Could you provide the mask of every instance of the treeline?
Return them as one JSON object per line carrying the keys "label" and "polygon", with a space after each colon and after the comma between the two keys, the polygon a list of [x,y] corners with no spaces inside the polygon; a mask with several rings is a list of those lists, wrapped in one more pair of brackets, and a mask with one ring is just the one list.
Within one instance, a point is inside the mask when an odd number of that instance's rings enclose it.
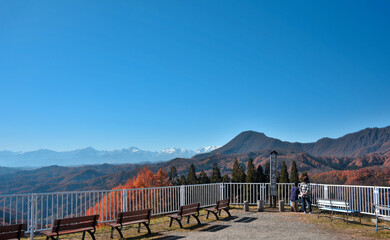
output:
{"label": "treeline", "polygon": [[[195,166],[191,164],[187,175],[178,175],[176,167],[174,166],[171,167],[169,175],[169,179],[172,185],[184,185],[199,184],[216,183],[225,182],[248,183],[266,183],[270,182],[270,167],[269,160],[265,166],[265,170],[260,164],[256,169],[253,163],[253,159],[249,158],[245,173],[244,167],[236,158],[232,170],[231,179],[228,174],[221,175],[221,173],[217,163],[214,163],[211,176],[207,175],[203,168],[197,177]],[[290,167],[290,174],[285,161],[283,161],[281,171],[277,171],[277,181],[280,183],[289,183],[300,182],[299,174],[296,163],[297,162],[293,161]],[[304,171],[301,175],[301,179],[308,174]]]}

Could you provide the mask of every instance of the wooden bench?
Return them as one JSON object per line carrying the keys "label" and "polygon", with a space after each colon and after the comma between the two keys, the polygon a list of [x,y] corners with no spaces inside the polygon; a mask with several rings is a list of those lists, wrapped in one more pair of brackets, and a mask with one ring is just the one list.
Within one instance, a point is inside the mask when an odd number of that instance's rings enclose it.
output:
{"label": "wooden bench", "polygon": [[217,220],[219,220],[218,214],[221,215],[221,211],[224,210],[226,213],[227,211],[228,216],[231,217],[231,215],[229,211],[229,206],[230,200],[228,199],[224,200],[221,200],[217,201],[215,206],[210,208],[206,208],[205,210],[207,211],[207,215],[206,219],[208,219],[210,213],[214,214]]}
{"label": "wooden bench", "polygon": [[121,238],[123,239],[122,228],[125,226],[134,224],[138,224],[138,232],[140,232],[141,223],[144,224],[148,231],[148,234],[152,234],[149,227],[151,214],[151,209],[144,209],[146,210],[141,210],[126,212],[120,212],[116,222],[114,223],[108,223],[107,225],[111,226],[111,238],[113,238],[113,233],[115,228],[117,230]]}
{"label": "wooden bench", "polygon": [[[390,221],[390,215],[389,217],[390,211],[390,205],[383,205],[375,204],[374,207],[375,207],[376,225],[376,232],[379,230],[386,229],[390,229],[389,227],[384,227],[380,228],[379,225],[379,221],[382,220],[386,221]],[[386,212],[387,212],[387,215],[383,214]]]}
{"label": "wooden bench", "polygon": [[26,230],[26,224],[14,224],[12,225],[0,226],[0,238],[1,240],[14,239],[18,239],[20,240],[20,238],[24,237],[24,234]]}
{"label": "wooden bench", "polygon": [[81,232],[83,232],[82,239],[84,240],[86,231],[90,234],[93,240],[95,240],[95,236],[94,236],[99,217],[99,215],[92,215],[88,216],[76,217],[72,218],[56,219],[54,222],[51,230],[42,232],[46,236],[46,240],[50,239],[55,240],[59,238],[59,236],[64,235]]}
{"label": "wooden bench", "polygon": [[[360,225],[361,223],[361,215],[359,211],[354,210],[350,210],[350,206],[348,202],[347,201],[339,200],[323,199],[319,199],[317,200],[318,214],[318,218],[320,217],[320,213],[326,211],[331,212],[330,216],[323,216],[325,217],[329,217],[333,222],[333,219],[342,219],[346,221],[347,224],[348,222],[348,216],[351,215],[358,215],[360,220]],[[338,212],[343,213],[346,215],[346,219],[342,218],[334,217],[334,212]]]}
{"label": "wooden bench", "polygon": [[169,227],[171,227],[174,219],[179,223],[181,229],[182,228],[183,228],[181,221],[183,217],[187,217],[187,225],[189,222],[190,216],[192,216],[197,220],[198,224],[202,224],[201,223],[198,217],[199,215],[199,213],[200,203],[194,203],[196,204],[184,205],[186,206],[181,206],[179,211],[177,213],[166,215],[171,218]]}

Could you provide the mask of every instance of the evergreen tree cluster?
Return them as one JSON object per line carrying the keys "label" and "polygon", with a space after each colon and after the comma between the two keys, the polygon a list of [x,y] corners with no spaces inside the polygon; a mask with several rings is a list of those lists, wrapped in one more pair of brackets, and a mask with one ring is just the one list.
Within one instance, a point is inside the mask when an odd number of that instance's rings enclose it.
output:
{"label": "evergreen tree cluster", "polygon": [[189,170],[187,176],[183,175],[179,177],[177,174],[177,170],[175,166],[172,166],[170,170],[169,177],[170,180],[173,185],[183,185],[202,184],[215,183],[226,182],[230,182],[230,179],[228,173],[221,177],[221,173],[217,163],[214,163],[211,176],[209,177],[203,169],[201,171],[198,177],[196,174],[196,170],[194,165],[192,164],[190,165]]}
{"label": "evergreen tree cluster", "polygon": [[[198,177],[197,177],[195,166],[191,163],[187,176],[184,175],[178,176],[176,167],[174,166],[171,167],[169,175],[169,179],[173,185],[184,185],[199,184],[218,183],[222,182],[249,183],[265,183],[270,181],[270,165],[269,160],[265,166],[265,171],[260,164],[256,168],[253,163],[253,159],[250,157],[247,163],[246,172],[243,165],[239,163],[238,159],[235,159],[232,170],[231,179],[230,179],[228,174],[221,176],[221,173],[217,163],[214,163],[211,176],[208,176],[204,170],[202,169]],[[277,171],[277,176],[278,182],[283,183],[290,183],[299,182],[300,179],[296,163],[297,162],[293,161],[290,167],[290,174],[285,161],[283,161],[282,164],[281,172]],[[307,175],[305,171],[300,177]]]}

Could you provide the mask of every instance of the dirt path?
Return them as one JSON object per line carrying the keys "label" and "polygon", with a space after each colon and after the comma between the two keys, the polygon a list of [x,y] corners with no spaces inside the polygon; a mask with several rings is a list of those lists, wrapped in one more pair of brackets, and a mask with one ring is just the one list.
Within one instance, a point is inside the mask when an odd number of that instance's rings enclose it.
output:
{"label": "dirt path", "polygon": [[328,230],[321,228],[316,224],[306,223],[294,220],[294,215],[290,214],[282,214],[274,212],[264,212],[260,213],[254,212],[234,211],[234,217],[226,221],[216,221],[208,223],[198,229],[192,229],[195,231],[183,232],[171,232],[159,239],[238,239],[242,240],[247,239],[286,239],[290,240],[295,239],[325,240],[344,239],[358,239],[342,234],[342,235],[333,233]]}

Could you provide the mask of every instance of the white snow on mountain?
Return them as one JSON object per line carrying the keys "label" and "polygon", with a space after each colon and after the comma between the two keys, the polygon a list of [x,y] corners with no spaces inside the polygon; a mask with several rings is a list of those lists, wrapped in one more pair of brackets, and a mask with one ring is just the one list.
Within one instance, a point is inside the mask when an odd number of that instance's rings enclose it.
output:
{"label": "white snow on mountain", "polygon": [[112,164],[133,163],[154,162],[167,161],[176,158],[190,158],[195,155],[208,152],[216,149],[218,146],[210,146],[206,147],[203,147],[196,150],[170,147],[159,151],[146,151],[135,147],[125,148],[118,150],[113,150],[109,151],[105,150],[97,150],[91,147],[69,151],[58,152],[45,149],[27,152],[22,152],[0,151],[0,166],[5,167],[38,167],[54,165],[69,166],[92,164],[99,164],[108,163]]}

